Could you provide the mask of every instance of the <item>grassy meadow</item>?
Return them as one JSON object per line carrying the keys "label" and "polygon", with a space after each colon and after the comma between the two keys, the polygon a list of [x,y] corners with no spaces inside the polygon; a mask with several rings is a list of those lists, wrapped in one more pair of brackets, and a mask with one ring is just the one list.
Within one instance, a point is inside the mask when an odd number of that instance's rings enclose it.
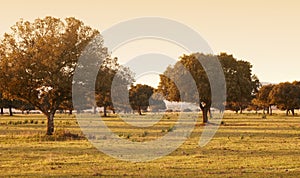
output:
{"label": "grassy meadow", "polygon": [[[261,114],[240,114],[226,113],[224,117],[223,122],[213,139],[204,147],[199,147],[198,142],[204,126],[200,124],[200,119],[191,135],[182,146],[169,155],[149,162],[140,162],[136,163],[117,160],[97,150],[82,134],[74,115],[70,116],[63,114],[56,115],[55,122],[56,130],[54,136],[45,136],[46,128],[46,118],[42,115],[36,114],[8,116],[0,116],[0,177],[71,177],[75,176],[84,177],[100,176],[109,177],[121,176],[128,177],[296,177],[300,175],[300,116],[286,116],[282,114],[276,114],[263,118]],[[117,117],[112,115],[104,119],[109,128],[120,137],[133,141],[141,142],[156,139],[171,131],[179,115],[175,113],[169,113],[151,128],[136,128],[125,123]],[[142,116],[146,121],[150,114]]]}

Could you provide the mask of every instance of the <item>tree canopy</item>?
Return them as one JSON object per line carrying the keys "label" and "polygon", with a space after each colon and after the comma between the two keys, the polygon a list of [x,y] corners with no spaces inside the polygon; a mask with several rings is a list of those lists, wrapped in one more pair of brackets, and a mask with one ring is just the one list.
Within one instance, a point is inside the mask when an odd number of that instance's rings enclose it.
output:
{"label": "tree canopy", "polygon": [[[208,120],[207,114],[210,110],[212,104],[210,84],[206,72],[211,72],[214,66],[208,66],[205,71],[199,60],[210,64],[210,60],[217,58],[221,64],[225,76],[227,92],[227,100],[226,104],[227,108],[233,109],[238,111],[244,109],[251,102],[254,93],[258,91],[259,82],[258,78],[252,74],[250,62],[236,60],[233,56],[225,53],[215,56],[196,53],[197,54],[183,55],[177,63],[173,66],[169,66],[161,76],[160,74],[160,82],[159,89],[166,98],[167,100],[174,101],[180,101],[181,96],[178,89],[175,84],[175,80],[178,83],[182,83],[183,96],[187,102],[197,103],[203,112],[203,121],[205,124]],[[184,71],[181,65],[190,72],[194,81],[188,80],[183,76],[188,75],[182,71]],[[195,82],[197,87],[197,91],[190,90],[191,82]],[[195,101],[195,95],[199,93],[199,101]]]}
{"label": "tree canopy", "polygon": [[281,83],[274,86],[270,92],[269,95],[270,104],[275,105],[280,109],[282,110],[286,110],[286,115],[288,115],[288,112],[291,111],[293,116],[294,114],[294,110],[299,108],[300,104],[300,85],[297,84],[297,82],[292,83],[288,82],[283,82],[285,83]]}
{"label": "tree canopy", "polygon": [[129,101],[131,106],[133,110],[137,110],[140,116],[141,114],[142,116],[142,110],[146,110],[148,108],[150,99],[154,91],[153,87],[146,85],[138,84],[136,85],[132,85],[129,91]]}
{"label": "tree canopy", "polygon": [[240,110],[240,112],[248,106],[251,102],[260,85],[258,78],[254,75],[253,75],[251,70],[252,66],[249,62],[235,59],[233,55],[229,55],[225,53],[220,53],[218,57],[223,69],[226,81],[227,91],[227,103],[226,108],[236,111]]}
{"label": "tree canopy", "polygon": [[[106,118],[107,114],[107,108],[111,108],[113,110],[122,108],[117,103],[113,103],[111,93],[112,95],[112,86],[113,88],[114,86],[113,91],[117,92],[118,89],[124,90],[120,92],[128,91],[127,86],[131,85],[133,81],[134,81],[132,72],[126,67],[124,67],[118,63],[117,58],[112,58],[114,59],[107,57],[102,63],[98,72],[96,82],[95,90],[96,98],[96,102],[97,106],[105,108],[104,109],[104,115]],[[113,82],[115,82],[118,84],[114,85],[113,86]]]}
{"label": "tree canopy", "polygon": [[1,90],[10,97],[20,99],[31,104],[40,110],[47,118],[47,134],[51,135],[54,131],[54,114],[62,102],[70,99],[71,95],[72,81],[73,74],[79,57],[83,50],[93,37],[99,34],[99,32],[84,24],[83,22],[72,17],[63,20],[49,16],[42,19],[38,18],[32,22],[21,20],[11,27],[12,33],[5,33],[3,39],[0,44],[0,74]]}
{"label": "tree canopy", "polygon": [[271,105],[272,107],[271,101],[271,97],[270,99],[269,95],[272,90],[274,86],[273,84],[269,84],[261,87],[258,91],[255,98],[252,101],[253,104],[263,109],[263,111],[267,110],[268,115],[269,113],[272,114]]}

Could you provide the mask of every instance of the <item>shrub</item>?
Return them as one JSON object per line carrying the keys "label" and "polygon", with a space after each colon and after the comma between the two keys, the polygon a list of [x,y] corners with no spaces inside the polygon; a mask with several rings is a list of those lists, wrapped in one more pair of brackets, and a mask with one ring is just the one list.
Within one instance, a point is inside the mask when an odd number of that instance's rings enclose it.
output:
{"label": "shrub", "polygon": [[187,108],[182,111],[184,112],[192,112],[192,110],[188,108]]}
{"label": "shrub", "polygon": [[171,132],[175,129],[173,125],[171,128],[170,126],[167,130],[167,132]]}
{"label": "shrub", "polygon": [[140,136],[145,137],[149,134],[149,132],[145,131],[144,131],[142,135]]}

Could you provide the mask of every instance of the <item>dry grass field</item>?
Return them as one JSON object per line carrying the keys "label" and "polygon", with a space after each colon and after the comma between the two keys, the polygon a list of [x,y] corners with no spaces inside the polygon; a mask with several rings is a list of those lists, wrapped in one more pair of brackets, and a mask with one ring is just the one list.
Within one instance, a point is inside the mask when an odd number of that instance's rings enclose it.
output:
{"label": "dry grass field", "polygon": [[[140,162],[136,163],[117,160],[97,150],[83,135],[77,123],[75,116],[57,115],[55,120],[56,130],[54,136],[45,136],[46,126],[46,120],[42,115],[34,114],[30,115],[0,116],[0,177],[16,176],[23,177],[71,177],[75,176],[84,177],[98,176],[113,177],[117,176],[134,177],[298,177],[300,173],[300,116],[286,116],[278,114],[264,118],[259,114],[240,114],[226,113],[224,117],[223,122],[213,139],[204,147],[199,147],[198,143],[203,127],[199,122],[190,136],[183,145],[167,156],[148,162]],[[137,129],[129,126],[114,115],[104,119],[106,124],[120,137],[128,140],[141,142],[158,138],[171,131],[177,117],[177,113],[170,113],[153,127]],[[151,115],[143,115],[145,120]]]}

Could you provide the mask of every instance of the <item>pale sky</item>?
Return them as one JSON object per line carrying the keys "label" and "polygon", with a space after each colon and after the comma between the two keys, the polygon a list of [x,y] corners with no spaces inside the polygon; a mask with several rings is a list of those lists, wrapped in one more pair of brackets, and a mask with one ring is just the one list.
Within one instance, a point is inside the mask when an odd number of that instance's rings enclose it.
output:
{"label": "pale sky", "polygon": [[[270,1],[253,0],[249,1],[233,0],[156,0],[90,0],[82,1],[54,0],[50,1],[32,0],[23,1],[9,0],[0,0],[0,32],[1,36],[6,32],[10,31],[9,27],[21,18],[31,21],[38,17],[42,18],[48,15],[63,18],[73,16],[83,21],[85,24],[102,31],[119,22],[139,17],[152,16],[168,18],[177,21],[186,25],[197,31],[209,44],[215,54],[222,52],[226,52],[234,55],[237,59],[248,60],[253,66],[253,72],[258,76],[261,81],[277,83],[283,81],[287,81],[300,80],[300,0]],[[121,60],[133,55],[135,48],[133,43],[132,47],[122,48],[116,54]],[[165,53],[175,57],[181,55],[184,51],[179,49],[175,51],[176,47],[169,46],[173,51]],[[155,50],[155,46],[147,45],[144,41],[143,50]],[[131,53],[126,55],[126,49],[130,49]]]}

